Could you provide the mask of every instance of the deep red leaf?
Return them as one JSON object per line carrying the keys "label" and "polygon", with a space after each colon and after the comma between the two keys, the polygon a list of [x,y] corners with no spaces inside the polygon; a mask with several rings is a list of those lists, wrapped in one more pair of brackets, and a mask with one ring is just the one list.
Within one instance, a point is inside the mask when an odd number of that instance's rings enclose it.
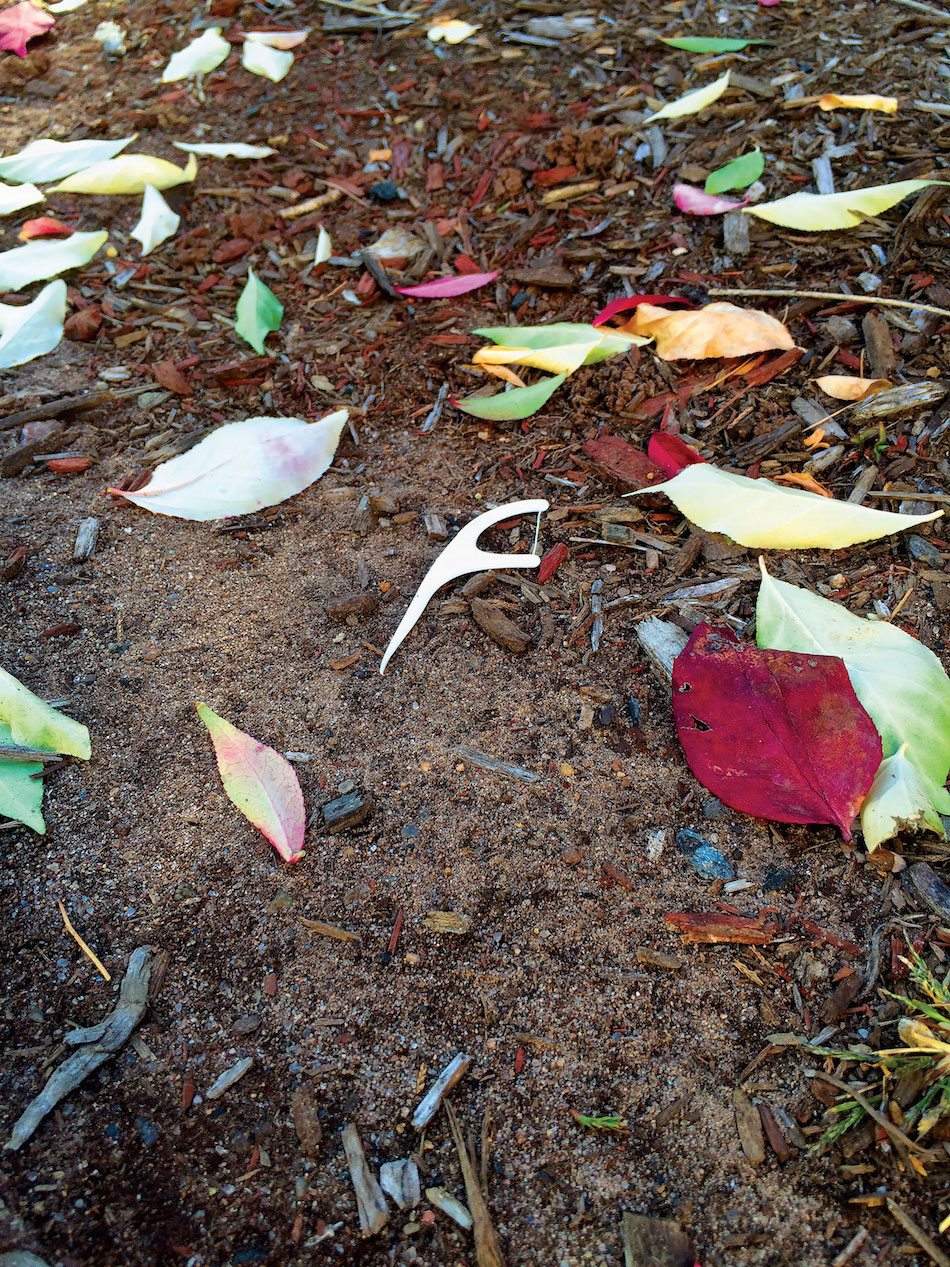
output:
{"label": "deep red leaf", "polygon": [[664,472],[647,455],[622,438],[604,433],[597,438],[587,441],[582,447],[582,451],[597,464],[601,473],[630,488],[641,488],[650,484],[657,484],[663,482]]}
{"label": "deep red leaf", "polygon": [[678,436],[662,431],[652,433],[649,441],[647,453],[650,460],[670,477],[674,476],[690,464],[701,464],[705,461]]}
{"label": "deep red leaf", "polygon": [[696,306],[685,298],[658,294],[640,294],[623,298],[611,302],[594,317],[592,324],[598,326],[603,324],[617,314],[635,308],[644,303],[662,306],[678,305],[692,308]]}
{"label": "deep red leaf", "polygon": [[785,822],[836,824],[848,841],[852,822],[880,764],[883,750],[876,728],[855,694],[841,658],[768,650],[737,642],[730,631],[698,625],[673,668],[673,708],[677,731],[691,769],[703,785],[731,807],[757,817]]}
{"label": "deep red leaf", "polygon": [[43,33],[55,25],[55,19],[43,10],[27,0],[21,0],[20,3],[0,11],[0,50],[11,51],[21,58],[26,57],[26,45],[29,40]]}

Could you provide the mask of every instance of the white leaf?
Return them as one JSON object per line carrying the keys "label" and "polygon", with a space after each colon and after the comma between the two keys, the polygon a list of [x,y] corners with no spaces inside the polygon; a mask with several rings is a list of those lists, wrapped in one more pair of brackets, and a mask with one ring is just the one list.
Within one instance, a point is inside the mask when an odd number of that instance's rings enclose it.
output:
{"label": "white leaf", "polygon": [[272,147],[265,145],[252,145],[238,142],[197,144],[178,142],[172,142],[173,146],[186,152],[220,158],[226,158],[230,157],[248,159],[260,159],[279,152]]}
{"label": "white leaf", "polygon": [[25,306],[0,305],[0,369],[6,369],[26,363],[53,350],[62,339],[66,309],[66,284],[58,280],[49,283],[31,303]]}
{"label": "white leaf", "polygon": [[330,235],[322,225],[320,227],[314,261],[316,265],[324,263],[332,256],[333,249]]}
{"label": "white leaf", "polygon": [[110,490],[155,513],[201,521],[251,513],[283,501],[307,488],[329,468],[348,415],[347,410],[339,410],[311,424],[297,418],[256,417],[222,426],[189,451],[157,466],[149,485],[135,493]]}
{"label": "white leaf", "polygon": [[180,223],[180,218],[169,206],[159,191],[150,185],[146,185],[143,197],[143,203],[139,221],[131,231],[131,235],[141,243],[143,256],[148,254],[157,246],[175,233]]}
{"label": "white leaf", "polygon": [[172,55],[162,74],[162,82],[171,82],[205,74],[214,69],[224,61],[231,51],[231,44],[221,36],[221,27],[215,26],[206,29],[202,34],[183,49]]}
{"label": "white leaf", "polygon": [[116,140],[61,142],[46,138],[35,141],[19,152],[0,159],[0,178],[18,183],[29,182],[39,183],[60,179],[96,163],[112,158],[137,138],[133,136]]}
{"label": "white leaf", "polygon": [[58,0],[58,3],[47,5],[48,11],[55,14],[71,12],[83,6],[88,0]]}
{"label": "white leaf", "polygon": [[721,78],[706,86],[695,90],[664,106],[657,112],[647,117],[646,122],[654,122],[661,119],[673,119],[697,113],[715,102],[728,88],[730,80],[730,71],[727,70]]}
{"label": "white leaf", "polygon": [[75,233],[65,240],[45,239],[31,242],[21,247],[0,253],[0,291],[16,291],[33,282],[50,278],[68,270],[88,263],[109,238],[106,231]]}
{"label": "white leaf", "polygon": [[279,50],[246,36],[243,46],[241,62],[244,67],[252,73],[266,78],[274,82],[279,82],[286,76],[294,62],[294,53]]}
{"label": "white leaf", "polygon": [[945,838],[946,834],[941,818],[934,807],[930,794],[919,772],[906,756],[908,744],[904,742],[894,754],[882,761],[865,799],[861,813],[861,822],[866,848],[870,851],[902,830],[919,831],[928,829]]}
{"label": "white leaf", "polygon": [[252,31],[246,33],[245,38],[276,49],[288,50],[297,46],[305,41],[310,32],[310,28],[293,31]]}
{"label": "white leaf", "polygon": [[45,201],[44,196],[34,184],[25,184],[14,186],[0,184],[0,216],[9,214],[36,203]]}

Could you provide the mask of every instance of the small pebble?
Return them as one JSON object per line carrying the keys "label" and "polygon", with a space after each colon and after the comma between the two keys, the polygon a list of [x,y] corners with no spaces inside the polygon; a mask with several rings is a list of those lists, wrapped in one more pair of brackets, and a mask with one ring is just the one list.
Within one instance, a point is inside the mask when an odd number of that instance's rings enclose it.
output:
{"label": "small pebble", "polygon": [[662,856],[666,839],[666,833],[664,829],[654,829],[648,833],[645,847],[647,856],[652,861],[656,861]]}
{"label": "small pebble", "polygon": [[912,557],[919,561],[931,564],[938,567],[942,567],[943,557],[939,549],[923,537],[917,534],[913,534],[906,538],[907,548]]}
{"label": "small pebble", "polygon": [[678,832],[675,837],[677,850],[686,857],[690,864],[701,876],[721,879],[729,881],[735,879],[735,872],[731,865],[721,852],[698,834],[685,829]]}
{"label": "small pebble", "polygon": [[796,872],[790,868],[779,867],[769,869],[765,874],[761,887],[767,891],[777,891],[790,892],[794,891],[797,880]]}
{"label": "small pebble", "polygon": [[721,801],[715,797],[706,797],[701,802],[701,811],[705,819],[710,820],[715,820],[723,817],[723,806]]}
{"label": "small pebble", "polygon": [[421,834],[419,828],[411,824],[407,824],[401,828],[401,836],[405,838],[412,838],[417,837]]}
{"label": "small pebble", "polygon": [[387,180],[374,183],[369,190],[369,197],[375,201],[388,203],[396,200],[399,196],[399,188],[391,181]]}

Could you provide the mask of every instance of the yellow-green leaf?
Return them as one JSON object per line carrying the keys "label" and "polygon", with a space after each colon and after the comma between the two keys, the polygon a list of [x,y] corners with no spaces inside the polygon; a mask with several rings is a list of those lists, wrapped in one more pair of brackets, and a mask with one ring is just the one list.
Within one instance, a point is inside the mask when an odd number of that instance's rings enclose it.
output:
{"label": "yellow-green leaf", "polygon": [[132,153],[101,162],[78,172],[53,187],[52,192],[63,192],[106,195],[143,194],[149,184],[159,191],[193,181],[197,173],[197,160],[194,154],[190,154],[185,168],[181,169],[166,160],[147,155]]}
{"label": "yellow-green leaf", "polygon": [[940,517],[942,510],[923,516],[895,514],[829,498],[801,490],[782,487],[766,479],[753,480],[703,463],[688,466],[669,481],[627,495],[664,492],[683,514],[705,531],[723,533],[746,547],[780,549],[839,548],[876,539]]}
{"label": "yellow-green leaf", "polygon": [[654,122],[661,119],[674,119],[697,113],[711,105],[722,96],[729,86],[731,72],[727,70],[722,77],[710,84],[690,92],[672,102],[666,104],[659,111],[648,117],[647,122]]}
{"label": "yellow-green leaf", "polygon": [[244,289],[237,303],[235,333],[246,340],[260,355],[264,355],[264,341],[268,334],[278,330],[283,316],[283,306],[271,290],[262,282],[251,269]]}
{"label": "yellow-green leaf", "polygon": [[798,230],[813,231],[830,231],[855,227],[863,223],[866,218],[880,215],[910,195],[930,186],[946,184],[950,182],[922,179],[908,180],[827,195],[798,193],[773,201],[743,208],[742,214],[752,215],[778,225]]}
{"label": "yellow-green leaf", "polygon": [[532,415],[544,405],[555,391],[566,380],[566,374],[544,378],[537,383],[486,397],[471,397],[450,402],[457,408],[473,416],[494,421],[523,419]]}
{"label": "yellow-green leaf", "polygon": [[89,732],[85,726],[51,707],[10,674],[0,667],[0,722],[9,727],[12,743],[65,754],[88,760],[91,754]]}

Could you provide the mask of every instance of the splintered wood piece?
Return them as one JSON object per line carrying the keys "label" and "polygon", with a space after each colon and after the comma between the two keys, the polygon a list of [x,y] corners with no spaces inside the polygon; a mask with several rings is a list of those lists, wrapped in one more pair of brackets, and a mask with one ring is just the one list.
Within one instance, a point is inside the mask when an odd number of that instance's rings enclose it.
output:
{"label": "splintered wood piece", "polygon": [[736,1121],[736,1126],[743,1152],[747,1160],[754,1165],[760,1165],[765,1159],[765,1146],[761,1120],[758,1111],[745,1093],[737,1088],[732,1092],[732,1098]]}
{"label": "splintered wood piece", "polygon": [[412,1118],[412,1126],[420,1131],[433,1118],[443,1098],[464,1076],[471,1064],[472,1057],[460,1052],[443,1070],[417,1108]]}
{"label": "splintered wood piece", "polygon": [[677,625],[649,615],[634,626],[634,631],[657,677],[668,686],[672,682],[673,662],[686,646],[688,637],[684,630]]}
{"label": "splintered wood piece", "polygon": [[471,601],[472,614],[476,622],[489,637],[500,646],[516,654],[523,652],[530,645],[532,638],[511,621],[491,602],[476,598]]}
{"label": "splintered wood piece", "polygon": [[624,1267],[695,1267],[696,1253],[692,1240],[674,1220],[665,1220],[637,1214],[627,1211],[622,1217],[622,1231],[624,1250]]}
{"label": "splintered wood piece", "polygon": [[771,942],[779,930],[777,924],[768,921],[762,916],[755,917],[735,916],[722,913],[702,913],[681,912],[664,915],[664,921],[680,931],[685,942],[700,944],[729,943],[761,945]]}
{"label": "splintered wood piece", "polygon": [[906,878],[910,883],[913,894],[924,907],[943,921],[944,925],[950,927],[950,890],[926,862],[918,862],[911,865],[906,872]]}
{"label": "splintered wood piece", "polygon": [[[457,1118],[452,1105],[447,1103],[446,1110],[452,1135],[458,1154],[464,1182],[469,1209],[473,1220],[477,1267],[506,1267],[499,1237],[491,1219],[484,1193],[479,1181],[478,1175],[466,1147]],[[485,1142],[483,1132],[483,1147]]]}
{"label": "splintered wood piece", "polygon": [[370,1170],[357,1129],[351,1122],[342,1129],[342,1143],[353,1186],[356,1193],[360,1227],[363,1236],[373,1235],[379,1232],[389,1220],[390,1214],[383,1192]]}
{"label": "splintered wood piece", "polygon": [[401,1210],[414,1209],[421,1199],[421,1188],[418,1168],[415,1162],[410,1159],[401,1159],[396,1161],[387,1162],[382,1165],[380,1171],[380,1182],[383,1189],[398,1206]]}

